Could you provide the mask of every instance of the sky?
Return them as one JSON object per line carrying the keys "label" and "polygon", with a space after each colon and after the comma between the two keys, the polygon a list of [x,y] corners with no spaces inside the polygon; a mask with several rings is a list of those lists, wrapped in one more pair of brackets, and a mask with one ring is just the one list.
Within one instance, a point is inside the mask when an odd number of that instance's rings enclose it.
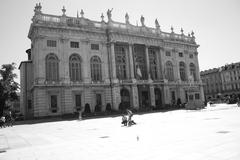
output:
{"label": "sky", "polygon": [[[128,12],[130,23],[135,25],[140,23],[140,18],[142,14],[145,18],[145,25],[149,27],[155,27],[155,19],[157,18],[163,32],[169,32],[172,25],[175,33],[180,33],[181,27],[186,35],[192,31],[195,33],[196,41],[200,46],[198,49],[198,55],[200,70],[205,70],[236,62],[240,62],[240,34],[240,0],[146,0],[98,0],[43,0],[0,0],[0,65],[15,62],[17,67],[17,69],[21,61],[27,60],[27,55],[25,51],[30,48],[31,42],[27,37],[34,11],[35,4],[40,2],[42,6],[42,12],[47,14],[62,15],[61,7],[65,6],[67,16],[76,17],[77,11],[84,10],[84,17],[92,20],[101,21],[100,15],[103,13],[107,21],[106,11],[113,8],[112,15],[112,20],[120,22],[125,22],[125,14]],[[20,73],[18,69],[14,70],[18,77],[17,82],[19,82]]]}

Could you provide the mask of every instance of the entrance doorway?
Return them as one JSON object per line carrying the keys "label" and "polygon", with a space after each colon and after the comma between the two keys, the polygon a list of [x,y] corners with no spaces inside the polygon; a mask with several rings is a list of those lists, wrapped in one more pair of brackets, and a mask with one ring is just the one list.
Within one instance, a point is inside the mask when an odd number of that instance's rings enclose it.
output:
{"label": "entrance doorway", "polygon": [[120,110],[124,110],[128,108],[130,108],[130,94],[128,90],[124,88],[120,90],[122,91],[120,93],[121,97],[121,103],[119,107]]}
{"label": "entrance doorway", "polygon": [[142,107],[145,108],[149,107],[150,105],[149,101],[150,103],[149,96],[149,92],[147,91],[142,91],[142,97],[141,95],[142,103]]}
{"label": "entrance doorway", "polygon": [[155,104],[157,109],[161,108],[162,102],[161,92],[159,88],[155,88],[154,90],[155,94]]}
{"label": "entrance doorway", "polygon": [[102,104],[102,98],[101,94],[97,93],[96,96],[96,101],[95,112],[101,112],[102,108],[101,110]]}

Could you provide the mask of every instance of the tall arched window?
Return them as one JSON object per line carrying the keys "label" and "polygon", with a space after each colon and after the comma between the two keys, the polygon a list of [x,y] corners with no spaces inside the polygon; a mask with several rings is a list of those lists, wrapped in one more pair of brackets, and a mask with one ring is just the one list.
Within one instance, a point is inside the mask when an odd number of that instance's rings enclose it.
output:
{"label": "tall arched window", "polygon": [[126,58],[126,53],[125,49],[123,45],[120,45],[116,44],[115,47],[115,52],[116,66],[116,70],[117,78],[120,79],[125,79],[127,78],[126,65],[127,67]]}
{"label": "tall arched window", "polygon": [[101,81],[102,79],[101,65],[101,61],[99,57],[97,56],[93,56],[90,61],[91,65],[91,75],[92,81]]}
{"label": "tall arched window", "polygon": [[184,62],[180,62],[179,65],[179,67],[180,77],[182,81],[186,81],[186,70],[185,63]]}
{"label": "tall arched window", "polygon": [[156,51],[153,49],[149,49],[149,53],[148,51],[149,55],[150,68],[151,78],[154,80],[158,79],[157,78],[157,60]]}
{"label": "tall arched window", "polygon": [[169,81],[174,81],[174,77],[173,68],[172,62],[168,61],[166,63],[166,77],[168,80]]}
{"label": "tall arched window", "polygon": [[82,80],[81,67],[81,60],[80,56],[76,54],[72,54],[69,59],[69,66],[70,80],[73,81],[78,81]]}
{"label": "tall arched window", "polygon": [[146,63],[145,46],[143,45],[134,45],[134,56],[135,70],[136,78],[143,80],[147,80],[148,78],[147,68]]}
{"label": "tall arched window", "polygon": [[46,58],[46,80],[49,81],[58,81],[59,79],[59,62],[58,57],[53,53],[51,53],[47,55]]}
{"label": "tall arched window", "polygon": [[192,63],[190,63],[190,74],[193,78],[194,81],[196,81],[196,68],[194,64]]}

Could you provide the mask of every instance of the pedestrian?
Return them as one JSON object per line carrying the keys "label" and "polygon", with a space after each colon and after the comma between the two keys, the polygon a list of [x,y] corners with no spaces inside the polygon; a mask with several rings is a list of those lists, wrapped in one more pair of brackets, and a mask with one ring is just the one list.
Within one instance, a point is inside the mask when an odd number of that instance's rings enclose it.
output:
{"label": "pedestrian", "polygon": [[128,122],[127,118],[123,113],[122,118],[122,124],[125,126],[127,126],[127,122]]}
{"label": "pedestrian", "polygon": [[130,121],[133,115],[132,111],[129,109],[126,110],[126,111],[129,117],[129,119]]}
{"label": "pedestrian", "polygon": [[181,108],[182,105],[181,100],[179,97],[177,100],[177,107]]}
{"label": "pedestrian", "polygon": [[130,126],[134,124],[136,124],[132,119],[133,114],[131,110],[129,109],[126,110],[126,111],[128,115],[128,126]]}
{"label": "pedestrian", "polygon": [[2,127],[0,128],[5,127],[5,122],[6,120],[4,116],[3,115],[0,119],[0,127]]}
{"label": "pedestrian", "polygon": [[237,106],[240,107],[240,100],[238,96],[237,101]]}

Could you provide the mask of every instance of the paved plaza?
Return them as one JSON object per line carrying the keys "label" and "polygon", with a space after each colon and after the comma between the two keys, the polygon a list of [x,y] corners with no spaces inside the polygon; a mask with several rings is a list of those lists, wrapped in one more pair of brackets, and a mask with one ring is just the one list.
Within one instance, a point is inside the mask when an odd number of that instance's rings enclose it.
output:
{"label": "paved plaza", "polygon": [[0,160],[81,160],[123,160],[145,160],[233,160],[240,160],[240,109],[234,105],[219,104],[212,107],[208,106],[205,110],[179,110],[138,115],[134,115],[133,119],[138,124],[130,127],[124,127],[120,124],[121,116],[93,119],[88,119],[80,121],[76,120],[69,120],[31,124],[24,124],[6,128],[0,129]]}

